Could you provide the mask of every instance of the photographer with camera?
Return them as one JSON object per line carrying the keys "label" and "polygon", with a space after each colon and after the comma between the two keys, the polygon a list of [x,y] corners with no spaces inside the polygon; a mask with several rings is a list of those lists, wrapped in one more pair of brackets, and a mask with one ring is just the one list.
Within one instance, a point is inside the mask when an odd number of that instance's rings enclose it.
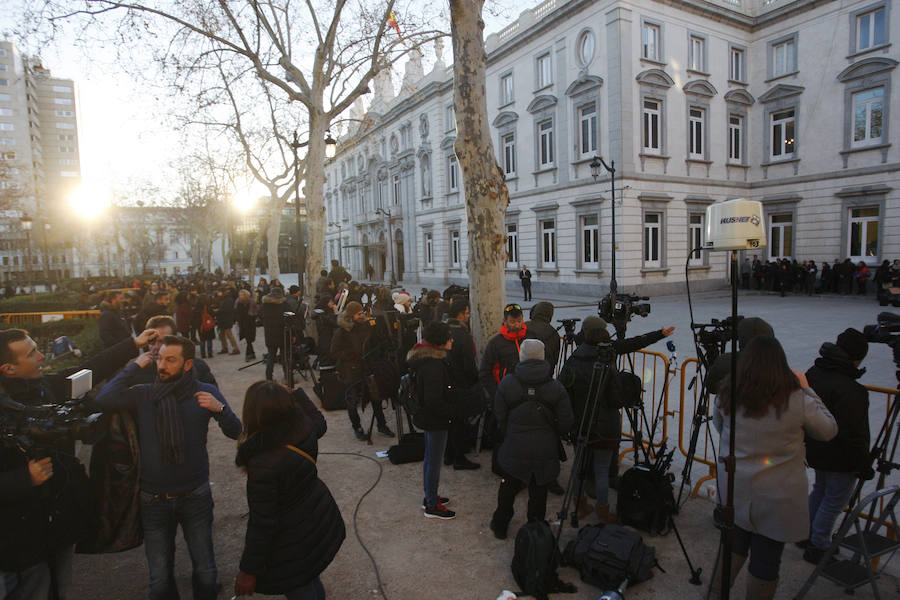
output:
{"label": "photographer with camera", "polygon": [[[576,423],[580,423],[586,411],[590,414],[591,408],[589,395],[595,365],[600,357],[600,344],[611,344],[616,356],[636,352],[671,335],[675,328],[669,327],[627,339],[612,341],[607,330],[607,324],[601,317],[589,316],[582,322],[581,333],[584,341],[566,361],[559,375],[559,381],[567,389],[575,415]],[[616,403],[610,401],[610,396],[616,391],[610,383],[606,390],[601,391],[602,396],[595,400],[600,403],[593,412],[594,420],[590,425],[591,437],[585,441],[592,450],[596,491],[596,505],[593,509],[601,523],[615,523],[616,517],[610,511],[608,495],[611,466],[617,457],[617,449],[620,441],[621,413]],[[578,499],[579,516],[586,516],[592,510],[585,496]]]}
{"label": "photographer with camera", "polygon": [[[367,436],[361,425],[358,408],[365,400],[370,399],[364,366],[364,350],[372,330],[362,306],[357,302],[349,302],[344,310],[337,318],[337,328],[333,336],[331,346],[331,354],[337,361],[337,366],[346,387],[345,396],[348,414],[355,434],[358,440],[366,440]],[[371,405],[378,424],[376,429],[385,436],[393,437],[394,433],[387,425],[379,399],[371,399]]]}
{"label": "photographer with camera", "polygon": [[213,600],[217,594],[217,574],[212,541],[213,500],[209,482],[209,458],[207,448],[209,420],[214,419],[226,437],[237,439],[242,430],[241,423],[217,388],[197,380],[194,364],[194,344],[188,339],[178,336],[165,336],[156,359],[157,377],[153,383],[130,386],[140,370],[149,368],[154,362],[151,351],[145,352],[103,387],[93,404],[105,411],[135,410],[140,440],[140,498],[145,550],[148,564],[151,600],[177,597],[174,576],[174,542],[176,529],[180,525],[190,554],[193,568],[193,597],[197,600]]}
{"label": "photographer with camera", "polygon": [[[0,445],[0,590],[5,592],[5,598],[48,598],[53,583],[60,598],[65,598],[71,581],[71,562],[74,544],[87,532],[91,508],[89,483],[82,466],[74,456],[74,441],[70,435],[35,440],[35,451],[28,455],[17,446]],[[134,339],[128,338],[102,352],[81,366],[51,375],[44,375],[41,366],[44,357],[26,331],[19,329],[0,331],[0,383],[3,394],[26,407],[59,404],[66,400],[67,384],[66,377],[82,369],[92,370],[94,382],[112,375],[138,353],[138,349],[155,340],[157,333],[149,329]],[[17,415],[7,408],[0,407],[0,421],[14,421]]]}
{"label": "photographer with camera", "polygon": [[846,506],[856,478],[871,479],[874,475],[869,448],[870,438],[868,415],[868,390],[856,380],[866,371],[858,368],[868,351],[868,343],[863,333],[849,327],[837,337],[836,343],[823,343],[814,365],[805,373],[810,385],[837,421],[838,435],[830,441],[821,441],[806,435],[806,457],[808,465],[815,470],[815,481],[809,497],[810,537],[803,556],[807,562],[818,564],[832,541],[832,529],[839,514]]}

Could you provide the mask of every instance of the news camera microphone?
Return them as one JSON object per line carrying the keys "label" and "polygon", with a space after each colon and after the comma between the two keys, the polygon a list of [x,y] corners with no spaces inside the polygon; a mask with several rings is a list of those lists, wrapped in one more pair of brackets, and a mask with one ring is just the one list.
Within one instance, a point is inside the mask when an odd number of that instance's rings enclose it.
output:
{"label": "news camera microphone", "polygon": [[676,346],[674,341],[670,340],[666,342],[666,346],[671,355],[669,362],[677,367],[677,357]]}

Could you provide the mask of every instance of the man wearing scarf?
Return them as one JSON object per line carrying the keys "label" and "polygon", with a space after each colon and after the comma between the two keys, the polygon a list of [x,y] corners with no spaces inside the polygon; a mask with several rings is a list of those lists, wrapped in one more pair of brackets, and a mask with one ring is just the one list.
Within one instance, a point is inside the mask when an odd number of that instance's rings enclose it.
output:
{"label": "man wearing scarf", "polygon": [[213,502],[209,482],[209,460],[206,446],[209,420],[214,419],[227,437],[237,439],[242,429],[241,423],[217,388],[197,380],[193,367],[194,345],[190,340],[177,336],[165,336],[156,359],[157,377],[154,383],[128,386],[140,370],[148,368],[154,363],[150,352],[144,353],[124,369],[102,389],[94,402],[105,411],[132,409],[137,415],[141,455],[141,511],[149,573],[150,600],[178,598],[174,575],[174,542],[177,526],[181,526],[192,562],[193,597],[197,600],[211,600],[217,597],[217,574],[212,541]]}
{"label": "man wearing scarf", "polygon": [[507,373],[511,373],[519,362],[520,344],[526,337],[527,329],[524,323],[524,316],[520,305],[514,303],[507,305],[504,309],[503,323],[498,334],[489,340],[485,348],[479,373],[479,377],[489,399],[489,405],[493,404],[498,384]]}

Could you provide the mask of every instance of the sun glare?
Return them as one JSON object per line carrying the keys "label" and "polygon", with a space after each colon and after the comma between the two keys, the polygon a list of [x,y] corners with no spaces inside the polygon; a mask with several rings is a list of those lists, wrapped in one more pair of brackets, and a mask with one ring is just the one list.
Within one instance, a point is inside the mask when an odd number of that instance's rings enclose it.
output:
{"label": "sun glare", "polygon": [[255,183],[239,189],[236,192],[233,199],[233,204],[236,210],[242,214],[246,214],[252,211],[260,198],[266,195],[266,189],[257,183]]}
{"label": "sun glare", "polygon": [[70,205],[74,213],[81,218],[87,220],[94,220],[100,216],[110,204],[110,194],[107,188],[100,186],[83,183],[72,192],[69,198]]}

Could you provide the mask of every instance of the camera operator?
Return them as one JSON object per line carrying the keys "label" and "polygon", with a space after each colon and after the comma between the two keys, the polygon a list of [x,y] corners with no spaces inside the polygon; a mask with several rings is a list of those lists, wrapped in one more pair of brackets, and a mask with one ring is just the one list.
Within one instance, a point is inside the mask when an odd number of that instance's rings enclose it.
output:
{"label": "camera operator", "polygon": [[[359,302],[349,302],[344,310],[337,318],[337,328],[332,339],[331,354],[337,361],[337,366],[346,387],[345,397],[349,417],[356,437],[361,441],[367,439],[366,434],[361,425],[358,408],[369,395],[363,358],[365,348],[372,329]],[[370,403],[378,423],[377,427],[379,432],[392,438],[394,433],[388,428],[379,399],[373,399]]]}
{"label": "camera operator", "polygon": [[100,304],[100,309],[101,313],[98,322],[98,333],[104,348],[108,348],[125,339],[131,337],[131,333],[121,310],[125,299],[121,292],[115,291],[107,294],[105,299]]}
{"label": "camera operator", "polygon": [[529,321],[524,324],[527,330],[527,338],[538,339],[544,343],[546,359],[551,365],[555,369],[559,360],[560,348],[560,335],[551,324],[554,312],[554,308],[551,302],[542,301],[537,303],[531,308]]}
{"label": "camera operator", "polygon": [[815,481],[809,500],[811,530],[809,543],[804,552],[804,559],[817,565],[831,542],[833,525],[846,504],[856,478],[871,479],[874,475],[869,448],[870,437],[868,417],[868,390],[856,380],[866,371],[858,368],[868,351],[868,344],[864,335],[855,329],[848,328],[838,336],[835,344],[824,342],[819,351],[820,356],[806,374],[810,385],[836,420],[839,432],[834,439],[825,442],[806,436],[806,457],[808,465],[815,470]]}
{"label": "camera operator", "polygon": [[457,397],[455,414],[451,419],[448,441],[444,462],[448,465],[452,464],[455,470],[468,470],[481,468],[479,464],[468,459],[465,455],[467,444],[467,429],[468,419],[478,414],[482,407],[483,394],[478,375],[475,344],[469,328],[471,314],[469,301],[465,298],[459,298],[450,305],[448,325],[454,342],[448,353],[451,370],[451,376]]}
{"label": "camera operator", "polygon": [[[65,598],[71,579],[71,559],[75,542],[85,534],[90,508],[83,501],[90,493],[84,469],[74,456],[74,441],[68,436],[61,436],[39,446],[38,453],[29,457],[17,448],[0,445],[0,572],[0,590],[5,589],[6,598],[48,598],[53,580],[60,598]],[[144,331],[138,338],[124,340],[102,352],[83,365],[57,374],[43,376],[41,365],[44,357],[25,330],[10,329],[0,332],[0,380],[3,390],[13,401],[29,406],[60,403],[66,400],[67,377],[83,368],[93,371],[93,381],[99,381],[112,375],[138,353],[138,349],[156,339],[157,333],[151,330]]]}
{"label": "camera operator", "polygon": [[266,380],[272,380],[276,358],[281,353],[282,371],[285,380],[287,376],[287,366],[284,360],[284,334],[285,320],[284,313],[286,309],[284,290],[280,287],[272,287],[270,292],[263,297],[260,315],[264,331],[264,339],[267,350],[266,361]]}
{"label": "camera operator", "polygon": [[[604,401],[611,392],[609,386],[598,400],[599,404],[594,412],[594,420],[591,426],[591,437],[585,441],[592,450],[596,490],[596,505],[594,509],[601,523],[614,523],[617,517],[611,514],[608,497],[610,476],[613,464],[617,464],[617,449],[620,441],[621,419],[620,409]],[[588,397],[594,366],[600,355],[600,344],[607,344],[611,342],[606,323],[601,317],[592,316],[586,318],[582,324],[581,331],[584,341],[566,361],[559,375],[559,380],[569,392],[575,414],[576,423],[580,423],[585,411],[590,410]],[[633,353],[671,335],[675,328],[669,327],[638,336],[612,342],[612,347],[616,355]],[[580,516],[586,516],[591,509],[586,497],[578,498],[578,509]],[[611,364],[611,368],[614,374],[617,365]]]}
{"label": "camera operator", "polygon": [[[774,337],[774,330],[768,322],[758,317],[749,317],[740,320],[737,326],[737,333],[739,348],[738,360],[741,352],[754,337],[763,336]],[[732,353],[728,352],[720,355],[709,369],[705,381],[707,389],[710,393],[715,394],[719,393],[720,385],[731,372],[731,361]]]}
{"label": "camera operator", "polygon": [[330,353],[331,346],[334,332],[337,327],[337,321],[336,306],[330,293],[319,296],[313,312],[312,318],[316,325],[316,332],[318,336],[317,346],[319,354],[318,359],[320,365],[330,365],[334,363]]}

